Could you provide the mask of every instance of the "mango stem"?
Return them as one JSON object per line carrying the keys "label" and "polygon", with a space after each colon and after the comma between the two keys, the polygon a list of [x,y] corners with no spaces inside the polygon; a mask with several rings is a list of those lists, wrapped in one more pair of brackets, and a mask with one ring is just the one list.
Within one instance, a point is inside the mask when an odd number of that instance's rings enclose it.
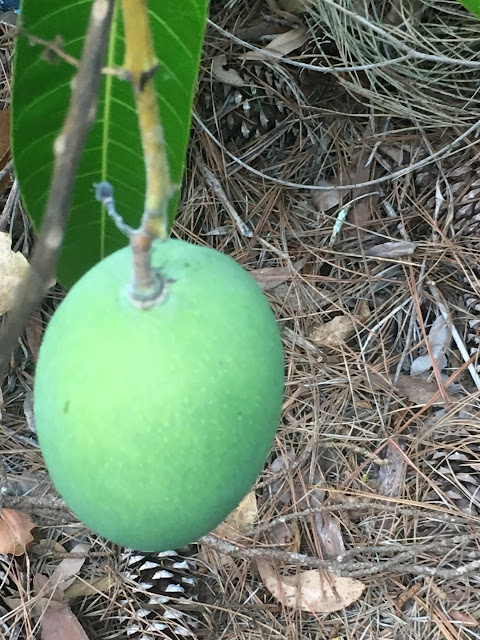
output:
{"label": "mango stem", "polygon": [[151,247],[155,239],[166,240],[168,236],[168,202],[175,189],[171,181],[163,131],[155,88],[154,77],[159,65],[155,54],[152,35],[149,22],[146,0],[122,0],[122,7],[126,46],[124,66],[124,70],[133,87],[138,115],[146,173],[146,190],[144,212],[140,228],[130,236],[130,244],[133,254],[133,281],[130,288],[130,296],[135,305],[143,307],[147,297],[149,301],[147,306],[152,306],[152,299],[158,300],[158,290],[163,291],[164,285],[159,285],[160,276],[153,271],[151,261]]}

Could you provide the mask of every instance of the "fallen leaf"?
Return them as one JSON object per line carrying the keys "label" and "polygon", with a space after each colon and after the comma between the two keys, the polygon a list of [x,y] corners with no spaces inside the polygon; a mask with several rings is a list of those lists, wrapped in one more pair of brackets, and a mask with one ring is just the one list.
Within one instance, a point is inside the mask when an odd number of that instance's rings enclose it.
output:
{"label": "fallen leaf", "polygon": [[44,575],[37,573],[33,579],[34,590],[37,596],[34,611],[39,620],[41,627],[41,640],[89,640],[83,628],[76,617],[68,606],[64,601],[64,595],[62,590],[52,585],[49,579]]}
{"label": "fallen leaf", "polygon": [[341,194],[339,189],[326,180],[319,180],[317,186],[328,187],[330,188],[319,190],[313,190],[312,195],[312,199],[317,209],[321,212],[325,212],[339,205],[341,201]]}
{"label": "fallen leaf", "polygon": [[17,288],[20,283],[28,271],[29,264],[25,257],[19,252],[13,252],[11,248],[12,239],[9,233],[0,232],[0,316],[6,313],[13,305]]}
{"label": "fallen leaf", "polygon": [[[302,25],[303,26],[296,27],[275,37],[270,43],[263,48],[262,51],[268,51],[283,56],[287,55],[302,46],[310,37],[306,27]],[[263,60],[266,56],[259,51],[251,51],[238,57],[243,60]]]}
{"label": "fallen leaf", "polygon": [[256,281],[264,291],[275,288],[275,287],[292,278],[292,273],[288,267],[266,267],[266,268],[251,270],[250,274]]}
{"label": "fallen leaf", "polygon": [[283,56],[288,54],[302,46],[309,38],[309,33],[305,26],[301,25],[281,34],[278,35],[265,46],[265,50],[274,52]]}
{"label": "fallen leaf", "polygon": [[33,357],[35,364],[37,361],[44,330],[44,324],[39,310],[30,315],[27,325],[25,329],[27,343]]}
{"label": "fallen leaf", "polygon": [[[362,235],[366,226],[371,219],[372,213],[376,206],[378,201],[378,192],[372,192],[372,188],[368,186],[354,187],[350,193],[349,202],[351,206],[349,214],[350,224],[343,230],[346,237],[353,236],[358,234]],[[351,185],[362,184],[369,181],[371,168],[366,165],[366,158],[362,150],[352,156],[350,167],[346,171],[346,179]]]}
{"label": "fallen leaf", "polygon": [[[256,519],[258,514],[256,496],[255,491],[252,490],[240,503],[234,511],[214,530],[213,534],[231,542],[236,542],[244,537],[243,532],[250,528],[253,523]],[[203,547],[198,554],[198,558],[200,562],[205,562],[207,566],[211,564],[212,556],[217,564],[228,566],[231,564],[231,557],[225,554],[211,550],[207,547]]]}
{"label": "fallen leaf", "polygon": [[35,526],[27,514],[16,510],[3,508],[0,514],[0,554],[6,554],[21,555],[25,553],[25,547],[34,540],[31,531]]}
{"label": "fallen leaf", "polygon": [[428,341],[430,352],[425,355],[415,358],[411,364],[410,375],[414,376],[418,376],[432,368],[432,357],[437,363],[439,369],[444,369],[447,363],[445,353],[450,343],[452,334],[451,330],[443,316],[439,315],[433,323],[428,334]]}
{"label": "fallen leaf", "polygon": [[[404,159],[406,150],[403,145],[394,145],[382,144],[379,148],[380,155],[384,155],[394,161],[395,165],[401,165]],[[391,168],[391,163],[386,167],[390,172]]]}
{"label": "fallen leaf", "polygon": [[63,591],[52,584],[47,576],[37,573],[33,577],[33,584],[36,595],[40,597],[35,601],[35,609],[36,615],[40,616],[44,609],[52,603],[52,605],[57,604],[64,604],[64,600]]}
{"label": "fallen leaf", "polygon": [[[43,538],[29,548],[34,553],[41,555],[45,553],[45,551],[50,552],[54,552],[62,554],[66,554],[67,552],[66,548],[56,541],[50,540]],[[33,398],[33,394],[31,394],[32,400]]]}
{"label": "fallen leaf", "polygon": [[48,607],[44,612],[41,618],[42,640],[89,640],[84,630],[76,617],[68,606],[64,605],[56,607]]}
{"label": "fallen leaf", "polygon": [[245,86],[245,82],[238,72],[234,69],[226,69],[227,60],[225,55],[220,55],[212,58],[211,69],[213,77],[221,83],[236,87],[240,87]]}
{"label": "fallen leaf", "polygon": [[299,528],[297,523],[289,522],[290,523],[278,522],[273,528],[266,532],[265,537],[268,544],[290,552],[299,552],[301,543],[301,537]]}
{"label": "fallen leaf", "polygon": [[278,0],[279,5],[283,10],[293,14],[300,14],[305,12],[309,9],[310,5],[310,0]]}
{"label": "fallen leaf", "polygon": [[456,610],[450,610],[449,614],[452,620],[459,622],[464,626],[469,628],[476,627],[480,624],[475,617],[468,613]]}
{"label": "fallen leaf", "polygon": [[365,587],[363,583],[355,579],[338,576],[328,571],[312,570],[300,572],[295,576],[281,576],[276,568],[261,559],[257,564],[261,578],[269,592],[283,605],[297,610],[301,610],[313,613],[329,613],[341,610],[355,602],[361,595]]}
{"label": "fallen leaf", "polygon": [[249,273],[257,282],[264,291],[272,289],[289,280],[291,280],[296,276],[295,271],[299,271],[307,263],[307,258],[303,258],[293,265],[294,271],[293,271],[288,267],[269,267],[251,270]]}
{"label": "fallen leaf", "polygon": [[405,477],[407,465],[405,458],[400,451],[401,445],[397,440],[396,442],[389,442],[386,451],[387,464],[381,466],[378,473],[378,481],[379,479],[378,490],[379,494],[391,497],[398,497],[403,493],[405,481]]}
{"label": "fallen leaf", "polygon": [[24,415],[26,420],[26,425],[30,431],[35,433],[36,431],[35,421],[34,410],[33,391],[28,391],[25,395],[23,406]]}
{"label": "fallen leaf", "polygon": [[355,330],[355,322],[351,316],[335,316],[333,319],[316,327],[307,338],[316,346],[321,347],[332,348],[342,346],[353,334]]}
{"label": "fallen leaf", "polygon": [[341,347],[355,332],[360,325],[365,323],[369,316],[368,305],[364,305],[360,310],[360,315],[346,315],[336,316],[331,320],[314,328],[308,338],[316,347],[331,348]]}
{"label": "fallen leaf", "polygon": [[235,30],[234,35],[239,38],[250,43],[259,42],[265,42],[265,39],[269,39],[284,31],[285,29],[279,22],[273,21],[263,14],[263,15],[253,18],[244,24],[236,27]]}
{"label": "fallen leaf", "polygon": [[256,519],[258,514],[256,496],[255,491],[251,491],[240,503],[236,509],[215,529],[214,534],[220,537],[228,540],[232,542],[236,541],[243,537],[243,532],[249,529]]}
{"label": "fallen leaf", "polygon": [[315,514],[314,518],[315,526],[318,536],[322,552],[322,558],[327,559],[335,558],[345,553],[345,546],[339,522],[332,514],[328,512]]}
{"label": "fallen leaf", "polygon": [[371,257],[375,257],[391,259],[412,255],[416,249],[416,244],[412,242],[400,241],[396,241],[394,242],[387,242],[379,244],[365,250],[365,255]]}
{"label": "fallen leaf", "polygon": [[[286,505],[291,504],[292,498],[292,494],[284,478],[272,482],[270,490],[272,496],[276,496],[281,491],[282,491],[281,495],[276,498]],[[290,448],[286,450],[286,457],[282,455],[275,458],[270,465],[270,471],[276,475],[280,472],[285,471],[290,464],[295,460],[295,452]]]}
{"label": "fallen leaf", "polygon": [[[412,377],[400,374],[397,379],[394,386],[400,394],[404,396],[417,405],[424,406],[431,403],[433,406],[444,405],[444,400],[440,394],[437,398],[432,404],[431,401],[432,397],[439,392],[438,384],[434,381],[429,381],[416,377]],[[451,398],[447,395],[447,400]]]}
{"label": "fallen leaf", "polygon": [[113,575],[108,575],[94,580],[88,581],[81,580],[77,578],[65,591],[64,594],[66,600],[70,600],[79,597],[85,597],[96,594],[108,592],[115,584],[115,579]]}
{"label": "fallen leaf", "polygon": [[61,561],[49,579],[50,584],[64,591],[74,582],[78,574],[86,559],[86,554],[91,546],[84,544],[77,544],[71,551],[69,555],[85,554],[85,557],[76,558],[74,557],[67,557]]}

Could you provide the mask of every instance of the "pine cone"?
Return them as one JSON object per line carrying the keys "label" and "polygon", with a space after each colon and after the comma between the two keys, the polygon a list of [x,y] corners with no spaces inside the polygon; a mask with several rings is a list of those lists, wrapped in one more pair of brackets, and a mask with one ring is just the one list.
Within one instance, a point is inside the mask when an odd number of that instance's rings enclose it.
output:
{"label": "pine cone", "polygon": [[26,631],[24,626],[20,621],[16,623],[13,619],[13,614],[3,598],[20,598],[19,590],[25,581],[25,575],[18,566],[15,560],[5,555],[0,554],[0,638],[8,638],[11,640],[23,640],[26,636]]}
{"label": "pine cone", "polygon": [[127,636],[132,640],[153,640],[159,637],[171,638],[194,637],[194,630],[198,623],[196,619],[182,610],[182,606],[193,603],[196,581],[193,575],[195,560],[174,550],[160,553],[141,553],[125,549],[120,558],[126,564],[122,574],[127,584],[127,591],[132,594],[133,598],[118,600],[123,609],[119,617],[120,621],[124,623]]}
{"label": "pine cone", "polygon": [[[460,245],[467,248],[478,249],[478,239],[480,235],[480,164],[470,162],[466,159],[462,164],[449,171],[445,170],[445,177],[450,187],[453,204],[453,216],[452,225],[455,241]],[[470,268],[472,278],[477,279],[478,287],[461,273],[457,276],[463,290],[462,299],[458,305],[464,308],[466,317],[462,319],[467,328],[464,332],[465,343],[470,356],[479,355],[480,341],[480,271],[473,253]],[[438,169],[433,163],[414,173],[414,181],[416,189],[416,198],[418,202],[424,202],[425,207],[433,216],[438,206],[435,189],[439,173]],[[450,215],[446,202],[442,202],[438,212],[439,217]],[[422,150],[417,160],[426,157],[426,151]],[[477,370],[480,371],[480,362],[475,362]]]}
{"label": "pine cone", "polygon": [[470,167],[459,167],[451,172],[447,177],[451,184],[453,196],[455,200],[454,227],[455,233],[465,239],[478,237],[480,233],[480,166],[475,170]]}
{"label": "pine cone", "polygon": [[[480,495],[478,490],[480,483],[480,444],[477,433],[464,429],[444,436],[435,442],[435,450],[425,456],[425,461],[428,465],[426,473],[452,502],[463,512],[476,517],[480,514]],[[429,492],[426,499],[433,502],[439,502],[439,495],[434,492]]]}
{"label": "pine cone", "polygon": [[218,79],[208,80],[209,86],[204,86],[199,93],[201,97],[201,115],[207,125],[223,142],[239,148],[247,141],[260,136],[278,127],[288,114],[285,103],[292,99],[292,92],[288,84],[287,78],[274,71],[265,64],[248,62],[243,65],[233,61],[222,66],[226,74],[230,74],[235,84],[229,84]]}

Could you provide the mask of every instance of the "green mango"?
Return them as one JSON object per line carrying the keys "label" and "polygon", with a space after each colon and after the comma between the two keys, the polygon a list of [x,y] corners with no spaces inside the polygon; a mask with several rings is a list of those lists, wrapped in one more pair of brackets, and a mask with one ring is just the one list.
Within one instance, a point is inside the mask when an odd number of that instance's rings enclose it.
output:
{"label": "green mango", "polygon": [[280,418],[284,379],[284,358],[278,326],[264,294],[248,272],[228,256],[214,250],[173,239],[155,243],[151,260],[168,284],[164,302],[146,311],[132,304],[127,293],[132,267],[131,247],[118,250],[92,268],[73,286],[49,323],[40,350],[34,386],[34,407],[39,443],[53,483],[73,512],[92,530],[118,544],[147,551],[160,551],[187,545],[215,528],[236,506],[253,485],[268,456]]}

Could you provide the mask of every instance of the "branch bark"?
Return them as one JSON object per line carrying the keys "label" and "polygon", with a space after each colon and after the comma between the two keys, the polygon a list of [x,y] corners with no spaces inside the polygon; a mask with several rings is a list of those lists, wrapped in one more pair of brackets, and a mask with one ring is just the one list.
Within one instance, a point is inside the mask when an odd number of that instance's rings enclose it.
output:
{"label": "branch bark", "polygon": [[65,233],[72,197],[75,179],[87,134],[95,118],[102,66],[105,55],[112,18],[115,0],[94,0],[90,16],[82,57],[77,75],[73,78],[71,99],[68,114],[61,132],[55,141],[54,150],[56,161],[41,232],[35,246],[28,275],[20,288],[16,304],[9,313],[0,338],[0,376],[5,370],[11,351],[29,316],[45,295],[49,283],[54,276]]}

